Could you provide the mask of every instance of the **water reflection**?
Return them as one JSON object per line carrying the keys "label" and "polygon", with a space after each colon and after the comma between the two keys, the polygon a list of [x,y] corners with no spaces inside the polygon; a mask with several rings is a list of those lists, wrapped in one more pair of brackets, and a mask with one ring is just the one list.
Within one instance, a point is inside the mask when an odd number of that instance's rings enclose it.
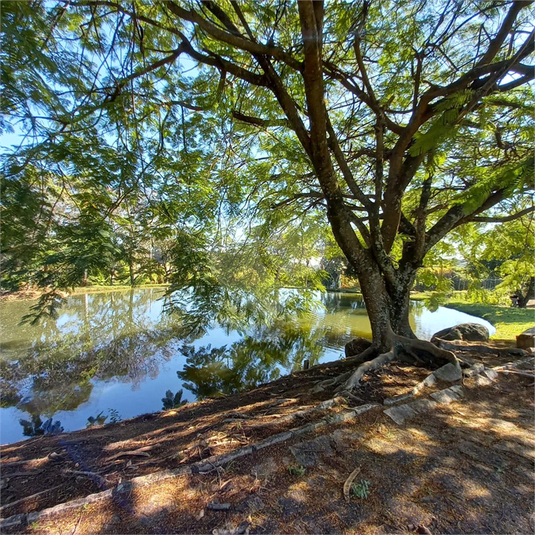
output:
{"label": "water reflection", "polygon": [[174,395],[171,390],[167,390],[164,398],[162,398],[163,405],[162,409],[167,410],[177,408],[183,405],[187,404],[187,400],[182,399],[183,393],[183,389],[179,389]]}
{"label": "water reflection", "polygon": [[[75,430],[159,410],[205,397],[231,394],[277,378],[303,365],[306,358],[311,365],[341,357],[345,345],[353,336],[370,336],[370,328],[364,305],[358,295],[334,293],[307,295],[305,299],[320,299],[322,303],[311,312],[293,316],[262,313],[254,316],[250,296],[212,301],[214,311],[208,313],[208,303],[185,303],[181,313],[172,317],[162,312],[170,303],[158,289],[76,295],[69,298],[57,319],[48,318],[40,325],[18,325],[20,319],[28,310],[29,302],[2,303],[0,314],[2,333],[0,367],[1,413],[0,438],[2,444],[43,433],[60,421],[56,429]],[[428,338],[439,329],[466,320],[469,316],[442,308],[432,315],[421,303],[413,309],[412,325],[419,335]],[[279,292],[274,299],[294,299],[297,309],[302,305],[291,292]],[[196,310],[201,312],[196,318],[198,328],[192,330],[187,322],[193,318]],[[272,300],[273,311],[277,312],[277,302]],[[262,306],[270,306],[268,299]]]}
{"label": "water reflection", "polygon": [[31,415],[31,421],[21,419],[20,423],[23,429],[23,435],[27,437],[33,437],[48,434],[58,434],[64,431],[60,421],[55,421],[51,418],[43,422],[39,414]]}
{"label": "water reflection", "polygon": [[100,425],[104,425],[106,423],[115,423],[121,420],[121,418],[117,410],[113,409],[109,409],[108,414],[104,415],[104,411],[102,411],[94,417],[90,415],[87,419],[87,423],[86,426],[87,428]]}

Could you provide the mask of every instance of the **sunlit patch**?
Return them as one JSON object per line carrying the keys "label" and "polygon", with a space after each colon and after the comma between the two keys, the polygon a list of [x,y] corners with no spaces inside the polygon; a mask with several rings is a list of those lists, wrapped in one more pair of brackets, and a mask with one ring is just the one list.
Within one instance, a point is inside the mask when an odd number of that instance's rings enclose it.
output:
{"label": "sunlit patch", "polygon": [[[311,491],[313,490],[310,485],[307,481],[299,481],[289,486],[288,489],[291,491]],[[294,493],[296,494],[292,494],[292,498],[300,502],[306,502],[306,495],[298,493]]]}
{"label": "sunlit patch", "polygon": [[136,518],[141,519],[154,516],[161,512],[170,511],[186,510],[191,513],[193,502],[201,497],[199,491],[192,483],[188,477],[178,477],[153,485],[134,488],[132,492],[128,497],[128,502],[123,504],[127,509],[131,503],[132,512]]}
{"label": "sunlit patch", "polygon": [[492,494],[487,486],[483,486],[483,485],[475,481],[467,481],[463,483],[464,489],[463,497],[469,500],[477,498],[488,498],[492,497]]}

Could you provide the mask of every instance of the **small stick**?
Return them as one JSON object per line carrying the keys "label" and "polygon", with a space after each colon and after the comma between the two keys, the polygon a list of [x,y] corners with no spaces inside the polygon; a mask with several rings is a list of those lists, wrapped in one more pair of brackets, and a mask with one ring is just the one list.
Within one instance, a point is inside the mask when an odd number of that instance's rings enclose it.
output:
{"label": "small stick", "polygon": [[43,470],[37,470],[39,471],[25,472],[14,472],[9,474],[3,473],[4,478],[8,478],[25,476],[32,477],[38,474],[43,472]]}
{"label": "small stick", "polygon": [[137,456],[150,457],[150,454],[146,451],[152,449],[152,446],[146,446],[148,447],[143,447],[136,450],[128,451],[121,452],[113,455],[106,460],[110,461],[116,459],[122,456]]}
{"label": "small stick", "polygon": [[351,485],[354,480],[356,477],[360,472],[361,468],[357,467],[349,476],[346,480],[343,487],[343,493],[346,501],[349,502]]}
{"label": "small stick", "polygon": [[107,485],[109,483],[108,482],[105,477],[102,476],[96,473],[88,471],[72,470],[65,470],[65,473],[68,473],[76,475],[81,475],[86,477],[89,478],[98,480],[98,484],[103,487]]}
{"label": "small stick", "polygon": [[36,459],[20,460],[14,461],[5,461],[2,459],[0,459],[0,463],[6,468],[26,464],[32,462],[37,462],[42,461],[49,460],[49,456],[45,457],[44,457]]}

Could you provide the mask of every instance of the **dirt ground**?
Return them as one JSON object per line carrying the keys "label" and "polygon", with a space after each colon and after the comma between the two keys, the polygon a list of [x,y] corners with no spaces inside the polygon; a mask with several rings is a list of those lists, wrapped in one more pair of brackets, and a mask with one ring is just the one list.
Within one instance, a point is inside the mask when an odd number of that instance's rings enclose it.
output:
{"label": "dirt ground", "polygon": [[[533,533],[534,459],[535,459],[533,378],[516,373],[500,373],[494,382],[471,377],[463,379],[464,397],[396,425],[385,413],[382,404],[348,422],[327,426],[261,450],[204,473],[177,476],[62,513],[45,517],[27,525],[4,528],[1,532],[60,533],[212,533],[216,535],[254,533],[409,533]],[[211,456],[223,454],[360,405],[384,400],[407,392],[430,374],[428,369],[393,364],[369,375],[351,400],[337,400],[331,407],[317,409],[319,403],[334,396],[332,392],[311,393],[315,384],[346,369],[349,363],[342,361],[295,374],[238,396],[206,401],[110,425],[54,436],[36,438],[1,448],[1,517],[6,518],[22,513],[29,513],[114,487],[133,478],[190,465]],[[491,367],[519,358],[497,352],[468,354],[470,358]],[[343,496],[344,483],[355,468],[361,468],[354,481],[356,495]],[[451,385],[439,382],[419,393],[417,400]],[[533,363],[524,368],[533,373]]]}

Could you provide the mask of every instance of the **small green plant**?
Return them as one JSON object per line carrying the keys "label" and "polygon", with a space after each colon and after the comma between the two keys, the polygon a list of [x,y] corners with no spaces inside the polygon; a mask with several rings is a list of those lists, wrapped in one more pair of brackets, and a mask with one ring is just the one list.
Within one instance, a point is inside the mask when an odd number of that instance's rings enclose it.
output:
{"label": "small green plant", "polygon": [[305,474],[305,468],[301,465],[297,466],[289,466],[288,468],[288,472],[292,475],[297,476],[301,476]]}
{"label": "small green plant", "polygon": [[358,483],[354,483],[351,488],[351,491],[354,496],[361,499],[367,499],[370,493],[370,482],[362,478]]}

